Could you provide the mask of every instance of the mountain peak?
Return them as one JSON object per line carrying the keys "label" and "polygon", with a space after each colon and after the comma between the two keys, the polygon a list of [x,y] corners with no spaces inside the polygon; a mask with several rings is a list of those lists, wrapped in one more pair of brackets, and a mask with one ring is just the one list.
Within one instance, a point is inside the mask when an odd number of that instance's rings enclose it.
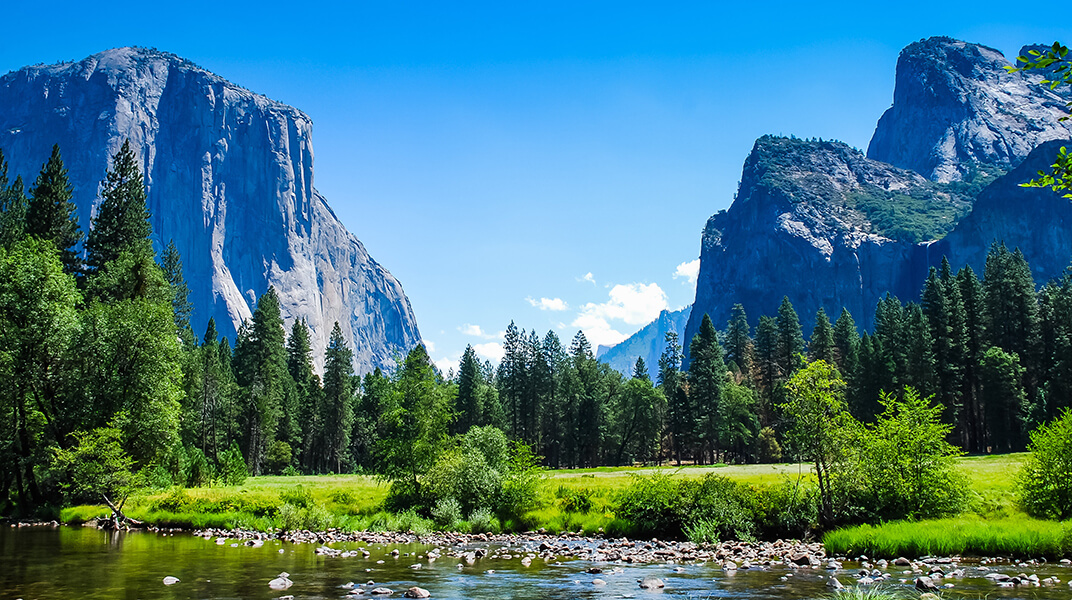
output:
{"label": "mountain peak", "polygon": [[909,45],[901,52],[897,62],[893,106],[880,118],[867,152],[869,158],[916,171],[929,179],[941,182],[960,181],[981,164],[1007,170],[1019,164],[1033,148],[1045,141],[1071,137],[1072,125],[1059,122],[1064,103],[1058,95],[1037,83],[1043,77],[1036,73],[1010,73],[1006,69],[1011,63],[995,49],[946,37],[932,37]]}

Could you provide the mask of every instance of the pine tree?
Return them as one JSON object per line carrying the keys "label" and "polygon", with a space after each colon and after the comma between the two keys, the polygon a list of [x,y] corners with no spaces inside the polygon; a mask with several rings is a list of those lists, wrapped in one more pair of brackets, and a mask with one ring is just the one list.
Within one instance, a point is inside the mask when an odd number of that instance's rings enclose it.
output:
{"label": "pine tree", "polygon": [[691,408],[685,388],[685,382],[680,372],[682,358],[681,349],[676,332],[670,331],[665,334],[666,346],[659,360],[659,369],[658,384],[667,400],[667,417],[674,455],[680,466],[684,450],[690,448],[695,428],[695,416]]}
{"label": "pine tree", "polygon": [[[549,465],[558,468],[564,459],[565,438],[567,429],[562,420],[568,413],[567,399],[563,391],[563,382],[569,371],[569,360],[559,337],[550,329],[543,339],[541,351],[550,371],[550,384],[545,401],[545,408],[548,418],[543,419],[541,437],[543,444],[542,452]],[[485,411],[487,415],[483,424],[495,424],[495,420],[491,418],[491,409],[486,407]],[[488,399],[494,401],[494,406],[498,406],[498,397]],[[489,381],[488,393],[492,394],[495,390],[491,387]],[[501,413],[501,406],[497,411]]]}
{"label": "pine tree", "polygon": [[850,383],[850,390],[852,386],[852,380],[857,370],[860,338],[855,322],[848,310],[844,308],[834,325],[835,362],[839,370]]}
{"label": "pine tree", "polygon": [[1038,326],[1038,307],[1034,282],[1028,264],[1018,248],[1011,254],[1003,244],[995,243],[989,251],[986,262],[983,285],[990,343],[1008,352],[1016,354],[1025,370],[1024,386],[1029,401],[1034,400],[1036,386]]}
{"label": "pine tree", "polygon": [[235,352],[235,360],[240,384],[244,389],[246,400],[243,417],[245,428],[244,450],[250,470],[253,475],[260,475],[265,452],[275,438],[281,417],[287,380],[291,378],[287,371],[284,344],[285,336],[278,298],[273,286],[269,288],[258,300],[252,322],[241,330]]}
{"label": "pine tree", "polygon": [[320,383],[313,371],[311,337],[307,322],[304,318],[294,320],[286,345],[286,363],[287,371],[295,385],[297,419],[300,431],[301,441],[299,455],[304,472],[312,473],[321,471],[326,453],[324,448],[323,413],[319,391]]}
{"label": "pine tree", "polygon": [[774,405],[777,392],[785,376],[779,365],[778,358],[778,329],[776,320],[770,316],[764,315],[760,317],[756,332],[757,391],[759,392],[759,407],[761,423],[768,426],[771,422],[771,410]]}
{"label": "pine tree", "polygon": [[1,149],[0,152],[0,248],[9,248],[16,242],[22,239],[26,232],[26,223],[28,207],[28,201],[25,195],[21,176],[16,177],[15,181],[9,187],[8,170],[8,164]]}
{"label": "pine tree", "polygon": [[352,381],[354,375],[352,363],[354,355],[347,345],[338,322],[335,322],[325,355],[324,395],[323,416],[325,444],[328,462],[332,465],[335,473],[341,473],[349,444],[353,418],[352,404],[353,400]]}
{"label": "pine tree", "polygon": [[184,278],[181,257],[172,239],[168,244],[163,254],[161,267],[172,291],[172,301],[176,330],[182,336],[189,329],[193,306],[189,300],[190,290]]}
{"label": "pine tree", "polygon": [[150,238],[152,232],[146,202],[146,193],[140,167],[128,139],[113,157],[111,167],[101,185],[101,201],[86,244],[88,266],[97,271],[116,259],[125,251],[137,255],[152,254]]}
{"label": "pine tree", "polygon": [[907,367],[904,308],[899,300],[887,293],[884,299],[877,304],[875,315],[875,325],[873,339],[874,361],[872,366],[880,390],[891,392],[900,388],[904,379]]}
{"label": "pine tree", "polygon": [[833,329],[824,309],[820,307],[816,314],[815,325],[808,344],[808,351],[809,361],[823,360],[832,365],[836,365],[835,354],[836,349]]}
{"label": "pine tree", "polygon": [[720,451],[720,438],[724,425],[724,418],[722,402],[722,392],[726,382],[726,371],[722,349],[717,338],[717,333],[709,316],[705,313],[698,332],[690,343],[690,361],[688,375],[688,391],[690,404],[694,407],[698,417],[701,435],[701,443],[706,446],[709,462],[713,465]]}
{"label": "pine tree", "polygon": [[633,368],[632,378],[645,380],[650,383],[650,376],[646,365],[642,357],[638,356]]}
{"label": "pine tree", "polygon": [[741,373],[748,375],[747,380],[751,385],[750,376],[752,369],[752,341],[750,337],[750,331],[744,307],[738,303],[731,308],[731,316],[728,323],[726,338],[726,362],[736,364]]}
{"label": "pine tree", "polygon": [[26,219],[26,234],[51,241],[59,251],[65,272],[69,274],[77,274],[82,272],[82,262],[76,248],[83,236],[78,224],[77,209],[72,200],[72,188],[68,178],[68,171],[64,166],[58,145],[54,145],[49,159],[44,165],[31,190]]}
{"label": "pine tree", "polygon": [[460,361],[458,375],[458,390],[455,410],[458,416],[455,422],[455,434],[465,434],[474,426],[483,425],[480,402],[480,393],[483,380],[479,361],[474,350],[471,345],[467,345]]}
{"label": "pine tree", "polygon": [[785,296],[779,308],[776,321],[777,327],[777,352],[776,361],[783,376],[790,375],[802,366],[802,354],[804,350],[804,342],[798,317],[789,299]]}
{"label": "pine tree", "polygon": [[935,393],[936,381],[934,349],[929,322],[918,304],[910,303],[906,311],[905,331],[906,355],[907,359],[905,376],[902,385],[914,388],[921,396],[928,397]]}

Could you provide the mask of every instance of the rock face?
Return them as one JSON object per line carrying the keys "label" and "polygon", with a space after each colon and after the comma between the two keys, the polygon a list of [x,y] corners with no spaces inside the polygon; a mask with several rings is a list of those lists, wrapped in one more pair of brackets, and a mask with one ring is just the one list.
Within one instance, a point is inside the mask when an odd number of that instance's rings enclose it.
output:
{"label": "rock face", "polygon": [[954,268],[970,265],[977,275],[982,276],[987,252],[994,241],[1003,242],[1010,248],[1020,248],[1031,268],[1036,282],[1043,283],[1059,276],[1072,264],[1072,201],[1048,189],[1023,188],[1018,185],[1034,178],[1039,170],[1047,170],[1061,146],[1072,146],[1072,141],[1052,141],[1039,146],[1015,169],[984,189],[979,195],[970,215],[961,220],[952,232],[934,245],[930,252],[933,257],[947,255]]}
{"label": "rock face", "polygon": [[99,53],[79,62],[22,68],[0,78],[0,143],[15,172],[32,182],[55,142],[59,144],[75,190],[81,227],[87,231],[98,202],[97,191],[113,153],[129,137],[144,167],[155,244],[160,248],[172,239],[181,253],[194,307],[193,327],[199,334],[212,316],[221,334],[234,340],[237,327],[252,314],[257,296],[275,285],[286,322],[305,317],[312,330],[315,361],[320,364],[333,323],[338,320],[353,349],[358,372],[389,364],[394,353],[405,352],[421,341],[413,312],[399,282],[367,253],[360,241],[348,232],[313,186],[312,122],[303,112],[239,87],[174,55],[140,48],[120,48]]}
{"label": "rock face", "polygon": [[885,208],[915,196],[930,197],[945,213],[955,216],[968,208],[963,198],[937,190],[919,174],[867,159],[862,153],[839,142],[810,141],[766,136],[757,141],[745,164],[737,198],[728,210],[710,217],[703,234],[696,300],[682,340],[685,347],[698,330],[704,313],[709,314],[717,328],[725,327],[734,303],[741,303],[754,326],[760,315],[774,315],[786,294],[794,306],[808,335],[819,307],[823,307],[834,320],[845,306],[861,326],[869,327],[876,302],[888,292],[906,299],[918,294],[918,284],[927,267],[926,247],[894,238],[878,225],[863,200],[879,198]]}
{"label": "rock face", "polygon": [[685,348],[707,312],[719,328],[725,326],[733,303],[743,304],[753,327],[761,315],[774,315],[784,295],[793,303],[807,337],[819,306],[834,320],[844,306],[851,312],[858,326],[871,329],[876,302],[888,292],[904,301],[917,301],[928,270],[947,255],[954,269],[970,264],[981,277],[987,251],[994,240],[1022,249],[1039,284],[1060,275],[1072,259],[1072,203],[1049,191],[1018,187],[1050,164],[1062,140],[1072,138],[1072,122],[1059,123],[1069,93],[1054,94],[1038,83],[1041,75],[1009,74],[1002,68],[1009,63],[995,50],[946,38],[933,38],[907,46],[898,60],[894,106],[882,116],[866,157],[841,143],[762,137],[746,160],[737,197],[729,209],[710,217],[703,235],[696,298],[683,340]]}
{"label": "rock face", "polygon": [[893,106],[881,117],[867,152],[867,157],[917,172],[934,181],[961,181],[978,163],[999,166],[1006,170],[1016,166],[1041,142],[1072,137],[1072,122],[1058,123],[1067,99],[1038,84],[1043,75],[1036,73],[1009,73],[1004,69],[1011,64],[998,50],[945,37],[933,37],[907,46],[898,58]]}
{"label": "rock face", "polygon": [[610,365],[614,369],[627,376],[631,376],[638,357],[644,359],[651,380],[655,382],[658,374],[658,361],[666,346],[665,335],[670,331],[677,333],[680,342],[683,338],[684,331],[691,309],[691,305],[676,311],[663,310],[657,319],[625,340],[614,346],[599,356],[599,360]]}

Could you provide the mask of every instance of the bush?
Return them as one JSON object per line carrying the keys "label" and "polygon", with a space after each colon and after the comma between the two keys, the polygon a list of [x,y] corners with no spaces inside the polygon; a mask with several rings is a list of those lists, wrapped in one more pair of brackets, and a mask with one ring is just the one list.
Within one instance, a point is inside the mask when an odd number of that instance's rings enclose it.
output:
{"label": "bush", "polygon": [[215,473],[204,454],[199,448],[194,447],[187,452],[188,459],[185,465],[185,474],[184,479],[186,487],[205,487],[210,485],[215,477]]}
{"label": "bush", "polygon": [[1065,520],[1072,517],[1072,413],[1066,407],[1057,419],[1048,424],[1043,424],[1030,434],[1029,455],[1017,475],[1017,489],[1020,503],[1026,512],[1037,517]]}
{"label": "bush", "polygon": [[[695,528],[699,527],[712,533],[712,540],[723,539],[733,539],[751,541],[755,539],[755,528],[754,517],[750,508],[754,501],[755,494],[752,490],[725,477],[708,474],[703,479],[686,481],[681,486],[682,501],[684,505],[679,511],[684,516],[689,527]],[[682,530],[689,537],[689,528]]]}
{"label": "bush", "polygon": [[564,486],[561,486],[556,490],[555,495],[562,510],[566,512],[579,512],[586,513],[592,510],[593,506],[592,498],[593,492],[587,489],[582,489],[578,490]]}
{"label": "bush", "polygon": [[325,508],[315,503],[299,506],[286,501],[279,509],[279,527],[286,531],[306,530],[317,531],[323,531],[333,526],[333,517]]}
{"label": "bush", "polygon": [[281,473],[282,476],[292,477],[301,475],[301,472],[292,465],[288,465]]}
{"label": "bush", "polygon": [[657,472],[648,477],[633,475],[633,483],[620,494],[617,516],[632,523],[636,531],[636,535],[648,536],[652,535],[677,536],[683,532],[683,516],[680,504],[680,483],[663,473]]}
{"label": "bush", "polygon": [[243,484],[248,476],[248,470],[241,451],[236,443],[232,443],[230,448],[220,453],[219,458],[219,472],[220,478],[224,485],[233,486],[239,486]]}
{"label": "bush", "polygon": [[470,533],[474,534],[483,533],[500,533],[500,526],[497,519],[493,516],[491,512],[485,509],[480,509],[469,515]]}
{"label": "bush", "polygon": [[280,493],[280,501],[291,504],[298,507],[305,508],[312,506],[315,502],[310,492],[306,490],[303,486],[299,484],[291,488],[285,489]]}
{"label": "bush", "polygon": [[782,461],[782,450],[777,440],[775,431],[769,427],[765,427],[760,430],[757,440],[759,462],[764,463],[776,463]]}
{"label": "bush", "polygon": [[759,490],[756,494],[753,508],[758,534],[765,539],[786,538],[804,539],[818,525],[818,499],[817,490],[812,486],[806,485],[799,479],[795,481],[786,479],[780,486],[773,486]]}
{"label": "bush", "polygon": [[700,520],[694,523],[686,525],[685,532],[687,539],[692,542],[698,544],[715,544],[720,541],[719,534],[721,528],[719,523],[708,520]]}
{"label": "bush", "polygon": [[292,461],[292,447],[286,442],[275,440],[268,448],[264,459],[265,469],[270,474],[278,474],[283,473],[284,469],[290,466]]}
{"label": "bush", "polygon": [[435,506],[431,509],[431,516],[436,525],[442,528],[450,527],[462,519],[461,505],[454,498],[446,498],[438,501]]}

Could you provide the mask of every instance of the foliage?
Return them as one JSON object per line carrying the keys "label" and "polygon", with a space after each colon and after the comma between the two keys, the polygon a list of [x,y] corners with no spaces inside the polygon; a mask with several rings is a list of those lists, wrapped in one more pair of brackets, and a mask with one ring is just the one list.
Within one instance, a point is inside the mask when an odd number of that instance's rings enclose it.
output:
{"label": "foliage", "polygon": [[134,459],[123,450],[122,433],[117,427],[104,427],[85,432],[76,432],[72,435],[74,442],[70,448],[54,448],[53,467],[65,475],[60,484],[71,500],[102,499],[119,516],[127,497],[141,487],[143,481],[133,471]]}
{"label": "foliage", "polygon": [[[1044,70],[1048,71],[1040,83],[1053,90],[1062,85],[1072,84],[1072,60],[1069,56],[1069,48],[1055,41],[1052,46],[1044,52],[1030,50],[1028,56],[1018,56],[1018,63],[1024,63],[1018,67],[1005,67],[1010,71]],[[1038,187],[1049,188],[1056,192],[1068,191],[1064,197],[1072,199],[1072,157],[1062,145],[1049,174],[1043,171],[1038,172],[1039,178],[1020,185],[1024,187]],[[1065,106],[1072,112],[1072,101]],[[1065,116],[1058,119],[1065,122],[1069,117]]]}
{"label": "foliage", "polygon": [[1020,502],[1026,512],[1037,517],[1064,520],[1072,518],[1072,411],[1066,408],[1056,420],[1042,425],[1031,433],[1030,454],[1017,475],[1017,485]]}
{"label": "foliage", "polygon": [[229,448],[220,453],[219,460],[219,470],[220,478],[224,485],[234,486],[238,486],[243,484],[249,475],[242,453],[235,441]]}

